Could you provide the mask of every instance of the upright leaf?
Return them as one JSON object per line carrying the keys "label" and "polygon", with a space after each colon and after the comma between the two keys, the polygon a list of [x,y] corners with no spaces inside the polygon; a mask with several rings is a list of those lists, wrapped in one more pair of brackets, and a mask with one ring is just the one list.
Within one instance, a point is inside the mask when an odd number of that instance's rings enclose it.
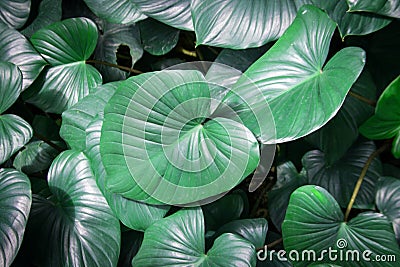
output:
{"label": "upright leaf", "polygon": [[9,26],[9,27],[17,29],[21,28],[25,24],[28,19],[30,11],[31,4],[31,0],[4,0],[0,2],[0,22],[2,22]]}
{"label": "upright leaf", "polygon": [[52,24],[38,31],[32,36],[31,41],[34,46],[49,63],[52,66],[34,83],[27,101],[36,105],[45,111],[56,113],[61,113],[77,102],[85,96],[102,82],[101,74],[93,67],[85,63],[95,49],[98,35],[96,25],[88,19],[84,18],[73,18]]}
{"label": "upright leaf", "polygon": [[0,264],[3,266],[10,266],[14,259],[22,243],[29,214],[32,200],[30,183],[28,177],[18,171],[11,169],[0,169],[0,193],[1,197],[0,202],[0,208],[2,211],[2,215],[0,218]]}
{"label": "upright leaf", "polygon": [[296,8],[293,1],[288,0],[280,1],[276,0],[266,1],[250,0],[252,1],[228,0],[194,0],[192,3],[192,14],[197,40],[197,45],[203,44],[204,45],[218,46],[226,48],[241,49],[252,47],[257,47],[279,38],[292,22],[295,16]]}
{"label": "upright leaf", "polygon": [[[256,106],[266,101],[270,107],[276,125],[276,137],[272,138],[266,133],[259,133],[251,121],[245,121],[246,125],[261,138],[264,143],[278,143],[298,139],[320,128],[330,120],[338,111],[351,87],[363,69],[365,61],[365,54],[362,49],[354,47],[344,48],[333,56],[329,61],[325,63],[328,53],[330,41],[335,29],[335,23],[324,12],[313,6],[306,5],[301,7],[294,21],[281,38],[259,59],[253,64],[249,68],[234,86],[234,91],[244,97],[250,107]],[[238,112],[241,117],[252,111],[236,104],[235,97],[228,94],[225,101]],[[255,98],[254,95],[261,93],[254,90],[254,86],[258,87],[265,99],[259,97]]]}
{"label": "upright leaf", "polygon": [[16,101],[20,94],[22,89],[22,75],[18,67],[11,63],[5,62],[0,62],[0,115],[6,111]]}
{"label": "upright leaf", "polygon": [[120,233],[119,224],[97,186],[88,161],[84,154],[70,150],[62,153],[54,160],[49,170],[48,183],[52,196],[47,198],[34,194],[30,223],[30,232],[31,238],[36,244],[32,245],[36,259],[40,265],[53,266],[115,266],[117,262],[120,248]]}
{"label": "upright leaf", "polygon": [[349,11],[364,11],[371,12],[379,14],[396,18],[400,18],[400,1],[396,0],[362,0],[364,1],[358,0],[347,0],[347,2],[349,6]]}
{"label": "upright leaf", "polygon": [[255,248],[252,244],[236,235],[228,233],[222,235],[216,239],[212,248],[206,254],[205,249],[204,226],[204,221],[202,212],[200,208],[193,208],[191,209],[184,209],[152,225],[145,233],[142,245],[138,253],[132,261],[132,266],[152,266],[150,267],[162,266],[254,266],[256,261],[255,254]]}

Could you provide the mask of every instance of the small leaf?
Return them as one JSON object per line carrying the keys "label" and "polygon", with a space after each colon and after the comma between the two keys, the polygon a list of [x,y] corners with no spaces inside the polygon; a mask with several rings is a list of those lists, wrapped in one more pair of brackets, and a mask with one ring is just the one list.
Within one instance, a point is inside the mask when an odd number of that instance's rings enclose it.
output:
{"label": "small leaf", "polygon": [[376,205],[379,211],[385,215],[392,222],[395,234],[398,241],[400,240],[400,180],[395,178],[389,177],[383,177],[378,181],[375,199]]}
{"label": "small leaf", "polygon": [[289,0],[279,1],[263,1],[253,0],[249,1],[231,0],[194,0],[192,3],[192,14],[197,40],[197,45],[201,44],[236,49],[243,49],[253,47],[258,47],[271,41],[278,39],[292,22],[295,16],[296,8],[293,2]]}
{"label": "small leaf", "polygon": [[392,151],[393,155],[397,158],[400,158],[400,148],[399,144],[400,128],[400,113],[398,108],[400,101],[400,76],[398,76],[385,90],[382,94],[379,99],[376,107],[375,114],[364,123],[360,128],[360,132],[368,138],[373,139],[387,139],[395,137],[395,141],[393,142]]}
{"label": "small leaf", "polygon": [[44,27],[53,23],[61,20],[62,16],[62,0],[41,0],[39,7],[38,14],[37,16],[30,25],[22,30],[21,33],[30,38],[35,32]]}
{"label": "small leaf", "polygon": [[1,164],[11,157],[11,156],[25,145],[31,138],[33,133],[30,125],[26,121],[19,117],[15,115],[10,114],[0,115],[0,164]]}
{"label": "small leaf", "polygon": [[[335,24],[326,14],[316,7],[307,5],[300,8],[295,20],[280,39],[262,57],[252,64],[235,85],[233,90],[247,101],[248,108],[235,104],[238,100],[229,93],[225,100],[243,118],[257,106],[267,102],[272,112],[276,128],[276,137],[270,136],[270,132],[260,132],[254,124],[254,120],[245,120],[245,125],[257,135],[263,143],[279,143],[294,140],[304,136],[320,128],[325,124],[336,114],[343,103],[347,93],[363,69],[365,61],[365,53],[362,49],[355,47],[347,47],[335,54],[328,62],[324,63],[327,57],[331,37],[335,29]],[[259,110],[260,115],[264,116],[266,110]],[[261,93],[264,97],[254,97]],[[256,85],[260,91],[254,90]]]}
{"label": "small leaf", "polygon": [[5,62],[0,62],[0,115],[4,112],[10,107],[12,106],[19,96],[21,92],[22,88],[22,77],[21,73],[18,68],[18,67],[11,63]]}
{"label": "small leaf", "polygon": [[70,150],[62,153],[53,161],[48,174],[48,183],[52,196],[47,198],[34,194],[30,223],[30,231],[34,255],[38,260],[39,265],[50,266],[115,266],[117,262],[120,248],[120,233],[119,224],[97,186],[88,161],[84,154]]}
{"label": "small leaf", "polygon": [[120,82],[115,82],[102,85],[97,88],[95,92],[91,93],[82,99],[69,109],[63,112],[62,117],[62,122],[60,132],[61,137],[65,140],[72,149],[79,151],[83,151],[86,146],[86,134],[85,132],[90,122],[94,119],[96,115],[103,112],[105,106],[111,97],[115,92],[116,88],[120,85]]}
{"label": "small leaf", "polygon": [[[369,156],[374,152],[376,148],[372,141],[355,144],[343,157],[332,163],[327,163],[325,153],[318,150],[314,150],[307,153],[303,156],[302,162],[307,174],[309,184],[314,184],[323,187],[331,193],[342,207],[346,207],[351,197],[356,183]],[[369,209],[373,207],[375,187],[378,180],[382,173],[382,167],[379,159],[375,158],[371,163],[365,176],[359,192],[355,201],[354,207],[362,209]]]}
{"label": "small leaf", "polygon": [[362,0],[347,0],[347,2],[349,6],[349,10],[350,12],[355,11],[362,11],[371,12],[379,14],[396,18],[400,18],[400,1],[396,0]]}
{"label": "small leaf", "polygon": [[0,192],[1,196],[0,203],[0,208],[2,211],[2,215],[0,219],[0,264],[3,266],[10,266],[14,259],[21,245],[23,239],[32,201],[30,181],[27,176],[13,169],[0,169]]}
{"label": "small leaf", "polygon": [[[120,46],[124,45],[128,47],[131,58],[131,67],[142,57],[143,49],[140,40],[140,36],[139,27],[136,25],[125,25],[108,23],[104,21],[99,22],[102,32],[99,37],[94,55],[95,59],[119,65],[118,64],[117,59],[117,51]],[[125,71],[119,70],[118,68],[105,66],[97,63],[96,67],[101,73],[105,82],[111,81],[124,80],[128,77],[130,73]]]}
{"label": "small leaf", "polygon": [[140,33],[143,45],[144,50],[148,52],[153,55],[163,55],[171,51],[176,45],[178,43],[180,30],[174,28],[150,18],[145,20],[138,23],[140,29]]}
{"label": "small leaf", "polygon": [[9,26],[9,27],[17,29],[21,28],[25,24],[28,19],[30,11],[31,5],[31,0],[2,0],[0,3],[0,22],[2,22]]}
{"label": "small leaf", "polygon": [[0,61],[10,62],[18,66],[22,73],[23,81],[22,90],[24,90],[33,83],[33,81],[37,78],[44,67],[46,63],[40,55],[36,51],[25,37],[17,31],[6,27],[0,27]]}
{"label": "small leaf", "polygon": [[[377,255],[395,255],[396,258],[400,256],[400,251],[395,238],[391,224],[382,214],[367,212],[362,213],[352,219],[347,223],[343,221],[343,214],[338,204],[332,196],[324,189],[318,186],[308,185],[298,188],[292,195],[282,228],[284,246],[286,251],[291,251],[296,250],[301,256],[304,251],[314,251],[320,262],[339,264],[342,266],[354,266],[354,262],[341,260],[340,257],[332,257],[326,253],[328,249],[335,250],[343,255],[347,255],[352,251],[359,256],[359,263],[363,266],[369,266],[367,260],[374,261]],[[298,259],[293,259],[295,266],[309,266],[309,261],[305,258],[298,257]],[[391,262],[380,262],[380,266],[393,266]],[[372,253],[367,254],[367,259],[363,258],[362,253],[368,250]]]}
{"label": "small leaf", "polygon": [[202,212],[200,208],[193,208],[191,209],[184,209],[154,224],[146,230],[141,248],[132,261],[132,266],[149,266],[153,267],[160,266],[210,266],[254,266],[256,261],[255,254],[255,248],[252,244],[236,235],[228,233],[222,235],[216,239],[212,248],[205,254],[204,221]]}

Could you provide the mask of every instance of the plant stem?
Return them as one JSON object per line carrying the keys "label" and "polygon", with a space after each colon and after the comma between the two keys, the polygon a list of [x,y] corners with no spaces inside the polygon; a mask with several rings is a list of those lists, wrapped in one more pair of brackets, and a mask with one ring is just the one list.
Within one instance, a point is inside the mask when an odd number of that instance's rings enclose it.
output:
{"label": "plant stem", "polygon": [[54,143],[50,140],[44,136],[40,134],[36,133],[33,133],[33,136],[38,139],[44,142],[55,149],[60,152],[63,152],[64,150],[63,148]]}
{"label": "plant stem", "polygon": [[142,74],[143,72],[138,70],[123,66],[122,66],[115,64],[103,61],[100,61],[92,59],[91,60],[87,60],[86,63],[98,64],[107,66],[116,68],[132,73],[138,74]]}
{"label": "plant stem", "polygon": [[374,107],[376,106],[376,102],[367,98],[366,98],[363,96],[358,94],[351,91],[350,90],[348,94],[353,97],[363,102],[364,102],[369,105]]}
{"label": "plant stem", "polygon": [[[283,238],[282,237],[266,245],[268,249],[271,248],[272,248],[279,244],[283,241]],[[264,249],[264,247],[260,247],[262,248],[257,248],[256,251],[259,251]]]}
{"label": "plant stem", "polygon": [[370,165],[375,157],[376,157],[387,149],[390,145],[390,143],[385,143],[385,144],[371,154],[368,159],[364,166],[355,186],[354,190],[346,210],[344,218],[344,221],[347,222],[348,220],[349,215],[358,193],[360,189],[361,185]]}

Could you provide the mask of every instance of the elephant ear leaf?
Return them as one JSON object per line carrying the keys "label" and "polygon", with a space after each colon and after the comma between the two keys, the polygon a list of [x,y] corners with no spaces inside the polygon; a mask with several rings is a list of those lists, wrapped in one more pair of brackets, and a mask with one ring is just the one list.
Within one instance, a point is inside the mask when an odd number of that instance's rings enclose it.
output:
{"label": "elephant ear leaf", "polygon": [[[248,107],[260,106],[264,102],[268,103],[275,121],[276,131],[276,137],[269,136],[270,132],[264,133],[259,131],[254,125],[254,120],[245,120],[245,125],[257,135],[263,143],[279,143],[294,140],[304,136],[320,128],[330,120],[336,114],[343,103],[350,88],[361,72],[365,63],[365,53],[361,48],[349,47],[342,49],[326,62],[328,54],[330,41],[337,24],[329,18],[327,14],[316,7],[309,5],[305,5],[300,8],[294,21],[277,42],[264,55],[251,65],[234,86],[233,91],[246,100],[248,106],[245,109],[234,94],[228,94],[225,98],[225,102],[240,114],[239,116],[244,117],[253,110]],[[261,110],[259,115],[264,114],[266,110]],[[261,93],[263,97],[254,97]],[[259,91],[253,88],[258,87]]]}
{"label": "elephant ear leaf", "polygon": [[0,203],[0,210],[2,211],[2,215],[0,219],[0,266],[10,266],[14,259],[22,243],[29,214],[32,200],[31,191],[31,186],[28,177],[22,173],[12,169],[0,169],[0,192],[1,196]]}
{"label": "elephant ear leaf", "polygon": [[18,116],[10,114],[1,115],[4,112],[17,100],[22,90],[22,75],[18,67],[11,63],[1,62],[0,63],[0,164],[4,162],[27,143],[32,138],[32,128],[28,123]]}
{"label": "elephant ear leaf", "polygon": [[17,0],[19,1],[11,0],[2,0],[0,3],[0,23],[2,22],[12,28],[18,29],[24,26],[24,25],[28,19],[30,11],[31,5],[31,0]]}
{"label": "elephant ear leaf", "polygon": [[31,41],[34,46],[48,62],[50,66],[34,83],[26,95],[27,101],[36,105],[45,111],[56,113],[61,113],[73,105],[88,94],[102,82],[102,78],[99,72],[91,65],[87,65],[85,61],[91,56],[95,49],[98,37],[97,27],[94,22],[86,18],[74,18],[54,23],[39,30],[31,37]]}

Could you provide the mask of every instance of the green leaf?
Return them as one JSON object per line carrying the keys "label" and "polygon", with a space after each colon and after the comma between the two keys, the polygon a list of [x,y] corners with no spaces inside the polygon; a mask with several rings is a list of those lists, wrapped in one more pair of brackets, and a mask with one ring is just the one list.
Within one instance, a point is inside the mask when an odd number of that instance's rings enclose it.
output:
{"label": "green leaf", "polygon": [[22,88],[22,75],[17,66],[11,63],[5,62],[0,62],[0,116],[4,112],[10,107],[12,106],[19,96],[21,92]]}
{"label": "green leaf", "polygon": [[279,1],[263,1],[253,0],[249,1],[231,0],[194,0],[192,3],[192,11],[193,21],[197,39],[197,45],[208,45],[236,49],[243,49],[251,47],[258,47],[271,41],[278,39],[292,22],[295,16],[296,8],[293,2],[289,0]]}
{"label": "green leaf", "polygon": [[30,38],[35,32],[44,27],[53,23],[61,20],[62,16],[62,0],[41,0],[39,7],[38,14],[31,24],[22,30],[21,33]]}
{"label": "green leaf", "polygon": [[51,66],[33,85],[27,101],[36,105],[45,111],[56,113],[61,113],[73,105],[85,96],[102,82],[101,74],[93,67],[84,63],[88,59],[95,49],[98,36],[96,25],[88,19],[84,18],[74,18],[54,23],[38,31],[32,36],[31,41],[34,46],[50,64]]}
{"label": "green leaf", "polygon": [[[31,174],[45,170],[50,166],[55,157],[59,154],[58,150],[47,144],[43,141],[34,141],[26,145],[24,149],[19,152],[16,156],[13,162],[13,166],[18,170],[23,172],[27,174]],[[62,146],[62,142],[53,142],[57,145]]]}
{"label": "green leaf", "polygon": [[86,133],[86,148],[85,153],[91,162],[91,166],[97,180],[97,184],[102,192],[117,218],[126,226],[139,231],[143,231],[156,221],[163,218],[169,210],[170,206],[155,206],[144,203],[131,200],[125,198],[120,195],[109,192],[105,187],[106,174],[103,163],[102,164],[100,153],[100,140],[102,124],[103,123],[102,118],[97,117],[87,126]]}
{"label": "green leaf", "polygon": [[10,266],[14,259],[21,245],[23,239],[32,201],[30,182],[27,176],[13,169],[0,169],[0,192],[1,196],[0,203],[0,208],[2,212],[2,216],[0,218],[0,264],[3,266]]}
{"label": "green leaf", "polygon": [[350,12],[357,11],[364,11],[371,12],[379,14],[396,18],[400,18],[400,1],[396,0],[362,0],[364,1],[358,0],[347,0]]}
{"label": "green leaf", "polygon": [[387,139],[395,137],[395,141],[393,142],[392,151],[393,155],[397,158],[400,158],[400,148],[399,144],[400,128],[400,113],[398,107],[400,100],[400,76],[398,76],[385,90],[380,97],[377,103],[375,114],[364,123],[360,128],[361,133],[368,138],[373,139]]}
{"label": "green leaf", "polygon": [[121,239],[121,249],[118,263],[117,267],[131,267],[132,265],[131,263],[133,258],[137,253],[142,243],[143,239],[143,234],[142,232],[134,231],[124,231],[126,232],[122,232]]}
{"label": "green leaf", "polygon": [[268,210],[271,220],[277,229],[281,230],[282,225],[285,215],[287,207],[289,203],[290,196],[295,190],[303,185],[307,184],[307,178],[305,177],[305,173],[299,173],[294,165],[290,160],[277,166],[277,181],[272,190],[268,192]]}
{"label": "green leaf", "polygon": [[0,164],[1,164],[11,157],[11,156],[25,145],[31,139],[32,135],[32,129],[30,125],[24,120],[18,116],[12,114],[0,115]]}
{"label": "green leaf", "polygon": [[44,67],[46,63],[40,55],[36,51],[25,37],[17,31],[6,27],[0,27],[0,61],[10,62],[18,66],[22,73],[23,81],[22,89],[24,90],[32,84]]}
{"label": "green leaf", "polygon": [[53,195],[47,198],[34,194],[30,223],[30,231],[32,235],[34,254],[38,259],[39,265],[50,266],[115,266],[117,262],[120,248],[120,233],[119,224],[97,186],[90,167],[89,161],[84,154],[70,150],[62,153],[54,160],[50,168],[48,178],[49,189]]}
{"label": "green leaf", "polygon": [[[341,158],[331,164],[327,163],[325,153],[318,150],[310,151],[304,155],[302,162],[307,174],[309,184],[313,184],[321,186],[328,190],[335,198],[342,207],[346,207],[351,197],[356,183],[369,156],[375,151],[376,148],[372,141],[357,143]],[[364,178],[359,192],[355,201],[354,207],[362,209],[369,209],[373,207],[375,187],[378,180],[382,173],[382,167],[379,159],[374,158]]]}
{"label": "green leaf", "polygon": [[320,0],[296,0],[296,5],[301,7],[301,4],[313,4],[325,10],[329,15],[338,25],[339,31],[343,40],[346,36],[355,35],[365,35],[379,30],[383,28],[389,24],[392,20],[392,19],[367,13],[352,12],[348,12],[348,6],[345,0],[322,1]]}
{"label": "green leaf", "polygon": [[138,8],[134,1],[130,0],[119,0],[111,2],[107,0],[83,0],[94,14],[95,14],[99,17],[108,21],[112,23],[123,24],[127,24],[141,20],[147,18]]}
{"label": "green leaf", "polygon": [[153,267],[160,266],[242,266],[254,266],[256,261],[255,254],[255,248],[252,244],[236,235],[228,233],[222,235],[216,239],[212,248],[205,254],[204,222],[203,215],[200,208],[193,208],[191,209],[184,209],[154,224],[146,230],[141,248],[132,261],[132,266],[149,266]]}
{"label": "green leaf", "polygon": [[[255,121],[246,121],[246,126],[260,136],[263,143],[279,143],[294,140],[304,136],[320,128],[330,120],[339,110],[350,88],[362,71],[365,61],[365,54],[362,49],[354,47],[345,48],[338,52],[324,65],[328,53],[330,41],[335,29],[335,23],[323,12],[315,7],[306,5],[300,9],[294,21],[284,34],[274,45],[271,49],[253,64],[249,68],[234,86],[234,91],[245,99],[250,107],[260,105],[266,101],[270,107],[276,125],[276,137],[268,136],[270,132],[264,133],[257,133],[257,128],[252,125]],[[241,117],[246,116],[249,110],[239,108],[233,107]],[[253,86],[258,87],[265,99],[253,96],[260,94]],[[234,102],[232,95],[228,94],[225,101]],[[262,110],[259,115],[264,114],[266,110]]]}
{"label": "green leaf", "polygon": [[[347,223],[343,221],[343,214],[338,204],[332,196],[324,189],[318,186],[311,185],[307,185],[298,189],[292,194],[282,229],[284,246],[286,251],[297,250],[298,254],[302,255],[302,252],[313,250],[317,258],[321,257],[326,262],[337,264],[341,266],[354,266],[354,260],[345,261],[340,259],[339,254],[347,255],[353,251],[359,251],[354,253],[359,255],[359,262],[360,266],[373,266],[362,257],[363,252],[368,250],[371,252],[366,254],[371,261],[375,261],[376,255],[394,255],[397,259],[400,255],[400,251],[395,238],[392,227],[389,221],[381,214],[369,212],[362,213],[352,219]],[[309,262],[306,257],[303,262],[299,256],[296,261],[295,257],[291,260],[295,266],[309,266]],[[379,262],[379,266],[393,266],[391,262]],[[327,253],[329,249],[336,250],[336,258],[329,256],[333,253]],[[305,254],[310,256],[312,260],[312,254]]]}
{"label": "green leaf", "polygon": [[[141,46],[139,27],[136,25],[127,25],[113,24],[102,21],[98,23],[102,33],[99,36],[96,49],[94,55],[95,59],[115,64],[118,64],[117,59],[117,51],[120,46],[124,45],[128,47],[131,58],[131,67],[142,57],[143,51],[142,44]],[[120,80],[124,80],[128,77],[130,73],[125,71],[119,70],[118,68],[105,66],[106,65],[96,64],[97,69],[102,73],[104,82]]]}
{"label": "green leaf", "polygon": [[268,229],[268,221],[263,218],[257,218],[253,219],[249,219],[235,220],[228,223],[219,228],[213,236],[219,236],[224,233],[230,233],[235,234],[247,240],[253,244],[255,248],[259,248],[264,246],[266,236]]}
{"label": "green leaf", "polygon": [[371,76],[368,72],[363,71],[359,78],[352,87],[341,108],[334,118],[320,129],[306,137],[306,140],[319,149],[324,152],[326,161],[332,163],[341,158],[358,138],[359,134],[358,127],[373,114],[373,107],[359,99],[355,96],[350,94],[354,93],[373,102],[376,100],[376,88]]}
{"label": "green leaf", "polygon": [[241,124],[232,120],[219,117],[211,118],[210,106],[211,102],[210,91],[201,72],[188,70],[167,70],[161,72],[149,73],[132,78],[123,84],[110,100],[106,107],[101,139],[101,156],[108,175],[106,185],[109,190],[129,198],[151,204],[186,204],[216,196],[231,189],[241,181],[257,167],[259,156],[259,150],[257,141],[251,132]]}
{"label": "green leaf", "polygon": [[385,215],[392,222],[394,230],[397,240],[400,240],[400,180],[395,178],[389,177],[382,177],[379,181],[376,187],[377,188],[376,193],[375,199],[376,205],[379,211]]}
{"label": "green leaf", "polygon": [[28,19],[31,5],[31,0],[2,0],[0,3],[0,22],[2,22],[9,26],[9,27],[17,29],[21,28],[25,24]]}
{"label": "green leaf", "polygon": [[138,23],[140,29],[140,33],[143,45],[144,50],[148,52],[153,55],[163,55],[171,51],[176,45],[178,43],[180,30],[169,26],[156,20],[150,18],[145,20]]}
{"label": "green leaf", "polygon": [[60,131],[61,136],[68,144],[71,148],[82,152],[86,146],[86,134],[85,132],[89,124],[96,116],[98,114],[103,112],[105,106],[111,97],[115,92],[116,88],[122,83],[119,82],[112,82],[99,86],[95,92],[91,93],[82,99],[70,108],[62,113],[62,123]]}

